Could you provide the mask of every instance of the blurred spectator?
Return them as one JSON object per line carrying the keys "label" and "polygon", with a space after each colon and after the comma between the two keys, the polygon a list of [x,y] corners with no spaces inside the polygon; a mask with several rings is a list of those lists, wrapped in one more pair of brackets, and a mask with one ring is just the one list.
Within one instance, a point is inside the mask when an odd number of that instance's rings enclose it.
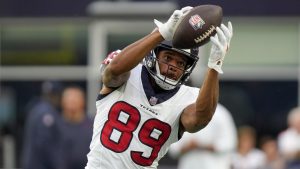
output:
{"label": "blurred spectator", "polygon": [[218,104],[217,108],[213,117],[210,123],[203,129],[196,133],[185,133],[179,142],[172,144],[170,148],[169,153],[172,157],[179,157],[178,169],[230,169],[230,157],[231,153],[235,150],[237,142],[236,128],[234,122],[230,113],[226,108],[219,104]]}
{"label": "blurred spectator", "polygon": [[238,128],[238,146],[237,151],[233,154],[232,159],[232,169],[261,169],[265,164],[265,156],[263,152],[255,147],[256,143],[256,133],[255,129],[249,126],[242,126]]}
{"label": "blurred spectator", "polygon": [[299,169],[300,167],[300,107],[298,107],[291,110],[288,115],[288,128],[284,131],[278,136],[279,148],[280,151],[283,155],[287,162],[287,168],[290,169]]}
{"label": "blurred spectator", "polygon": [[86,155],[89,151],[89,147],[91,139],[92,139],[93,121],[89,119],[85,111],[85,95],[82,89],[78,87],[72,86],[74,87],[67,87],[63,92],[61,105],[62,109],[62,115],[63,119],[61,129],[63,139],[62,140],[62,145],[63,169],[84,169],[87,162],[87,158]]}
{"label": "blurred spectator", "polygon": [[59,156],[57,155],[59,150],[59,143],[60,137],[58,123],[59,116],[58,111],[58,107],[60,100],[60,95],[62,90],[62,86],[59,82],[55,82],[47,81],[42,84],[42,93],[41,97],[36,100],[32,103],[30,103],[25,126],[25,131],[23,148],[22,157],[22,164],[24,169],[59,169]]}
{"label": "blurred spectator", "polygon": [[260,146],[262,151],[265,153],[266,158],[266,162],[264,166],[263,165],[263,169],[284,169],[285,167],[285,163],[283,158],[279,153],[278,149],[277,140],[269,136],[266,136],[261,139],[261,141]]}

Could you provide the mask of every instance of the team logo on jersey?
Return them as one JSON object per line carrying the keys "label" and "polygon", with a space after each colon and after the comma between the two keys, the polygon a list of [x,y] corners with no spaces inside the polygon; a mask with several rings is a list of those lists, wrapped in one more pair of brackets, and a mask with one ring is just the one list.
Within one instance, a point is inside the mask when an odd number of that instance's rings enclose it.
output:
{"label": "team logo on jersey", "polygon": [[152,106],[157,104],[158,98],[151,96],[151,98],[149,100],[150,105]]}
{"label": "team logo on jersey", "polygon": [[194,30],[197,30],[202,28],[202,27],[205,23],[205,22],[200,16],[196,14],[196,15],[191,16],[191,18],[189,20],[190,25],[192,26]]}

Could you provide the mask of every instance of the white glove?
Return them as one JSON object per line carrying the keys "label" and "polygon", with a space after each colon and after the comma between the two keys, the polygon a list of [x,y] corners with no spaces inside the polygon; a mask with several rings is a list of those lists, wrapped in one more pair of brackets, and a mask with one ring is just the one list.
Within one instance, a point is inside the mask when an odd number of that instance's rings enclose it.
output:
{"label": "white glove", "polygon": [[169,41],[173,39],[174,32],[178,22],[182,17],[183,16],[190,11],[193,7],[187,6],[185,7],[184,7],[180,10],[175,10],[171,16],[166,23],[162,23],[159,21],[155,19],[154,20],[155,25],[157,26],[160,33],[163,37],[165,40]]}
{"label": "white glove", "polygon": [[215,36],[209,38],[211,39],[212,45],[208,62],[208,67],[215,70],[219,73],[223,74],[222,67],[223,61],[227,52],[229,48],[231,39],[233,35],[233,30],[231,22],[229,20],[228,25],[228,27],[227,27],[223,24],[221,24],[221,30],[218,26],[216,29],[217,33]]}

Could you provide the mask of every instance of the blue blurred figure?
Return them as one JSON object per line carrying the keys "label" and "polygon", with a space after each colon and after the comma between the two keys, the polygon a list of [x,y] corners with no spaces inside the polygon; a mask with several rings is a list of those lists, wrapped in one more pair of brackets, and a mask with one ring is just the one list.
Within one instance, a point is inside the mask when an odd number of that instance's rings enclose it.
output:
{"label": "blue blurred figure", "polygon": [[42,84],[42,94],[40,98],[30,105],[25,126],[25,130],[22,159],[23,169],[60,169],[60,161],[61,159],[59,155],[61,150],[60,145],[61,136],[59,126],[59,119],[60,117],[58,108],[60,101],[60,97],[63,87],[62,83],[57,82],[47,81]]}
{"label": "blue blurred figure", "polygon": [[89,151],[89,147],[92,137],[93,125],[93,121],[87,115],[85,111],[85,96],[84,91],[79,87],[75,86],[71,86],[66,88],[63,92],[61,102],[62,113],[61,114],[63,118],[61,125],[62,139],[62,149],[63,169],[84,169],[87,162],[87,157],[86,155]]}

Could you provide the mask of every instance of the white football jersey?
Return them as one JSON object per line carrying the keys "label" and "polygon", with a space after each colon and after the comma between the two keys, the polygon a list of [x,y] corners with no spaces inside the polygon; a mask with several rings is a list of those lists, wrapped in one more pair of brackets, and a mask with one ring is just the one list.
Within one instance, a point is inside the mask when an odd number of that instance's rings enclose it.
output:
{"label": "white football jersey", "polygon": [[178,140],[178,132],[180,115],[184,108],[195,102],[198,95],[199,89],[182,85],[176,94],[164,102],[151,106],[150,102],[155,102],[155,96],[149,102],[144,90],[141,78],[142,65],[139,65],[131,71],[131,75],[127,82],[113,92],[96,102],[97,112],[94,123],[93,135],[88,156],[88,161],[86,169],[154,169],[158,167],[158,162],[166,153],[170,145]]}

